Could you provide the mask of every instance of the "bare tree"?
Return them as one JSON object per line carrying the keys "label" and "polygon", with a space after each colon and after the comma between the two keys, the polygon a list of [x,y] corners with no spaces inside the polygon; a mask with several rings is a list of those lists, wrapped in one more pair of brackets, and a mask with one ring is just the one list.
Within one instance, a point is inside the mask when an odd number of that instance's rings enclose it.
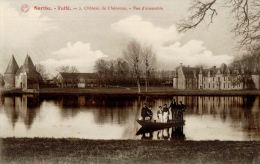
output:
{"label": "bare tree", "polygon": [[131,41],[127,46],[127,47],[123,52],[125,60],[126,60],[131,68],[132,68],[134,76],[136,79],[136,80],[138,91],[139,94],[141,91],[141,86],[140,82],[141,76],[141,60],[142,49],[140,44],[136,41]]}
{"label": "bare tree", "polygon": [[239,42],[242,47],[250,47],[260,42],[260,1],[258,0],[200,0],[194,0],[190,8],[191,14],[187,19],[181,21],[178,27],[179,31],[185,31],[196,28],[200,24],[205,21],[210,23],[209,24],[213,23],[214,18],[218,15],[218,10],[223,9],[230,10],[231,15],[233,16],[236,22],[232,30],[239,39]]}
{"label": "bare tree", "polygon": [[113,85],[115,81],[115,68],[114,64],[115,66],[115,61],[111,60],[109,61],[108,62],[108,70],[107,75],[109,83],[110,84],[112,84]]}
{"label": "bare tree", "polygon": [[76,66],[70,66],[70,72],[73,73],[79,73],[79,71]]}
{"label": "bare tree", "polygon": [[95,71],[97,72],[99,80],[100,86],[102,85],[100,84],[105,84],[106,86],[107,79],[106,81],[108,69],[108,62],[103,59],[100,59],[96,61],[95,66]]}
{"label": "bare tree", "polygon": [[0,89],[3,85],[4,87],[4,78],[2,74],[0,74]]}
{"label": "bare tree", "polygon": [[124,82],[125,84],[129,83],[129,74],[130,72],[128,63],[124,60],[120,58],[115,62],[115,70],[117,79],[117,83],[123,84]]}
{"label": "bare tree", "polygon": [[150,46],[144,46],[142,50],[142,55],[141,55],[144,66],[145,83],[145,89],[147,93],[148,89],[149,81],[151,75],[151,71],[155,68],[155,63],[156,59],[155,54],[153,51],[152,47]]}
{"label": "bare tree", "polygon": [[35,66],[37,71],[41,76],[43,80],[47,80],[49,77],[49,73],[47,73],[45,66],[41,64],[36,64],[36,66]]}
{"label": "bare tree", "polygon": [[56,69],[57,72],[72,73],[79,73],[79,71],[76,66],[71,66],[67,65],[65,66],[61,66],[57,68]]}
{"label": "bare tree", "polygon": [[260,69],[260,50],[254,50],[250,51],[245,54],[240,58],[235,59],[230,65],[230,67],[234,70],[240,70],[240,73],[237,74],[237,77],[233,82],[234,85],[239,85],[237,84],[243,83],[243,87],[244,89],[246,85],[249,88],[254,88],[252,78],[252,74],[257,73],[259,73]]}

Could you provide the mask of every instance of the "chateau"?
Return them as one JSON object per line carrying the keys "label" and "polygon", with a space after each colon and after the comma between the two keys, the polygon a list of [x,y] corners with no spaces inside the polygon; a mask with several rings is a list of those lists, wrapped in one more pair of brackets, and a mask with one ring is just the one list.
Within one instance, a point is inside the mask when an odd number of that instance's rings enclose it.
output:
{"label": "chateau", "polygon": [[19,68],[19,67],[13,55],[11,58],[4,74],[4,83],[5,83],[4,87],[7,89],[20,89],[24,90],[33,89],[39,89],[39,84],[42,79],[40,74],[37,72],[35,67],[29,55],[27,55],[23,65]]}
{"label": "chateau", "polygon": [[231,90],[254,89],[260,89],[260,75],[256,71],[252,73],[245,73],[244,69],[238,70],[233,70],[229,68],[226,64],[222,64],[220,68],[214,67],[207,69],[186,66],[180,65],[180,66],[176,68],[176,73],[173,79],[173,87],[176,89],[190,89],[213,90]]}

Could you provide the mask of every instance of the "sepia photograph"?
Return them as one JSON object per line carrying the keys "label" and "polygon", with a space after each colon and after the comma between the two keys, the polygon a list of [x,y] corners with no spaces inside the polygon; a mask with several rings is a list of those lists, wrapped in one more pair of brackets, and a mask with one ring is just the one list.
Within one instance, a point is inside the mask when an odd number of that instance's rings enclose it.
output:
{"label": "sepia photograph", "polygon": [[0,163],[23,163],[27,164],[48,163],[88,163],[107,164],[138,163],[142,164],[177,163],[188,164],[221,163],[260,163],[260,0],[140,0],[136,1],[120,0],[0,0]]}

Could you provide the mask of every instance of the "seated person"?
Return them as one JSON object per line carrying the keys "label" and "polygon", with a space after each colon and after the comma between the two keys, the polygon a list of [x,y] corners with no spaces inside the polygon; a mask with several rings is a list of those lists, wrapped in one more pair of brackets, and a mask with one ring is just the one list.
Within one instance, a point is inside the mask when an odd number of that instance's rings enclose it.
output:
{"label": "seated person", "polygon": [[147,118],[148,116],[151,121],[153,113],[150,106],[150,108],[149,109],[145,103],[144,105],[141,112],[142,119],[145,120],[146,116]]}

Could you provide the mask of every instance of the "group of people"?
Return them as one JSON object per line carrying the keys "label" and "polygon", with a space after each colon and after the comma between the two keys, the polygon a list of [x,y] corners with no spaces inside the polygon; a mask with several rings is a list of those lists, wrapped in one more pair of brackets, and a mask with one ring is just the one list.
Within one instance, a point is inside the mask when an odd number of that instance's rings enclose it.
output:
{"label": "group of people", "polygon": [[[157,117],[159,122],[166,122],[168,121],[170,116],[170,111],[172,115],[172,120],[183,119],[183,112],[184,112],[186,108],[184,104],[183,104],[181,100],[178,104],[175,99],[173,99],[170,105],[164,104],[162,108],[162,106],[159,106],[159,110],[157,112]],[[142,109],[141,114],[143,120],[145,120],[148,116],[149,120],[152,120],[153,116],[152,107],[150,106],[148,107],[146,103],[145,103]]]}

